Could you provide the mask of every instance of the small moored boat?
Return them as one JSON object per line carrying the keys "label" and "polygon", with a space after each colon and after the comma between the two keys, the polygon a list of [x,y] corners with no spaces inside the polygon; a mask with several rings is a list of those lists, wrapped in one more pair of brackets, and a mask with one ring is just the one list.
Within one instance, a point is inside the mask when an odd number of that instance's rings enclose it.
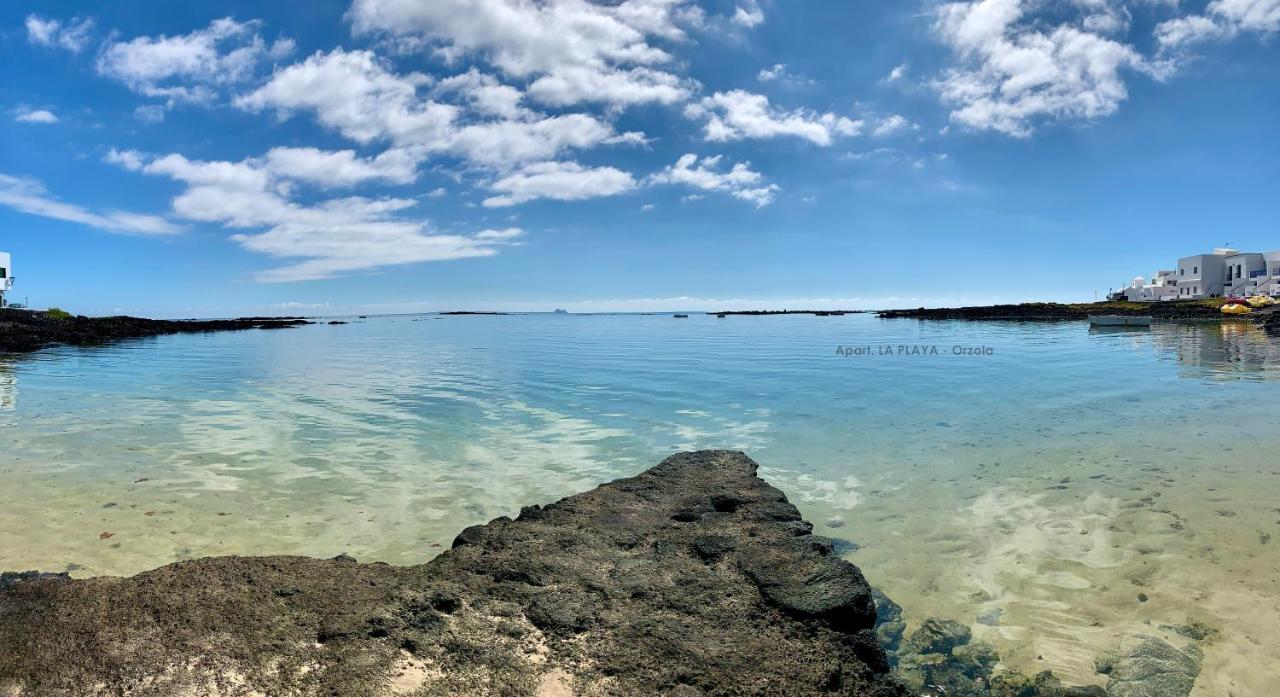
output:
{"label": "small moored boat", "polygon": [[1146,327],[1151,325],[1152,321],[1152,316],[1097,315],[1089,315],[1088,320],[1091,326],[1119,326]]}

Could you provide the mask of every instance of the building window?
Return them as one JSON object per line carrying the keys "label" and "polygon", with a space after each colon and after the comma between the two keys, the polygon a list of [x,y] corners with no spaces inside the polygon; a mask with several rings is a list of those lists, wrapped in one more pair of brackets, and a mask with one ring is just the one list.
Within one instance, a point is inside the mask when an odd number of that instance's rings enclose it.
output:
{"label": "building window", "polygon": [[1180,267],[1179,271],[1179,275],[1181,276],[1185,276],[1185,267]]}
{"label": "building window", "polygon": [[1197,266],[1195,267],[1193,267],[1193,274],[1198,274],[1199,272],[1199,267]]}
{"label": "building window", "polygon": [[7,269],[4,267],[0,267],[0,279],[4,279],[7,278]]}

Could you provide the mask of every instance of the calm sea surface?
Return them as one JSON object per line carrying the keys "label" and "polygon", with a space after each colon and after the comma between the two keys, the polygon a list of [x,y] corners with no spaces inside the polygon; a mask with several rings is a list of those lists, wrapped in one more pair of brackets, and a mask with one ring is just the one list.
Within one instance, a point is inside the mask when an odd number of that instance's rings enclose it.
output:
{"label": "calm sea surface", "polygon": [[910,622],[936,614],[969,622],[1017,668],[1053,671],[1074,682],[1099,682],[1092,659],[1124,633],[1146,632],[1186,645],[1171,628],[1195,620],[1214,628],[1195,695],[1269,695],[1280,674],[1273,647],[1280,645],[1280,344],[1246,323],[1158,324],[1147,331],[1096,331],[1081,323],[1039,324],[936,322],[845,317],[484,316],[379,318],[286,330],[165,337],[92,349],[61,348],[0,360],[0,569],[70,570],[74,575],[129,574],[181,559],[223,554],[351,554],[364,561],[418,563],[441,552],[461,528],[638,472],[678,449],[745,449],[823,533],[844,541],[845,555],[905,608]]}

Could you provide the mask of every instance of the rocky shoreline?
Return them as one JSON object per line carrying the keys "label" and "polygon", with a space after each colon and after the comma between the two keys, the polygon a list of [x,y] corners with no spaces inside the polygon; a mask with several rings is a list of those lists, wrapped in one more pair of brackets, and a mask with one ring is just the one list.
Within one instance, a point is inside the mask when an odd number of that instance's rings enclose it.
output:
{"label": "rocky shoreline", "polygon": [[1173,320],[1187,320],[1196,319],[1219,320],[1224,318],[1218,306],[1211,302],[1197,301],[1179,301],[1156,303],[1109,302],[1071,304],[1051,303],[1031,303],[951,308],[926,308],[887,310],[876,313],[878,317],[889,319],[907,318],[939,320],[970,320],[1033,321],[1063,321],[1084,320],[1090,315],[1151,316],[1156,319]]}
{"label": "rocky shoreline", "polygon": [[858,569],[835,553],[836,541],[816,535],[783,493],[757,476],[757,464],[740,452],[704,451],[674,455],[648,471],[554,503],[462,530],[449,551],[420,566],[361,564],[346,554],[326,560],[299,557],[213,558],[177,563],[128,578],[69,579],[65,574],[11,573],[0,575],[0,696],[17,696],[482,695],[561,697],[568,695],[716,695],[898,697],[910,695],[995,697],[1186,697],[1198,669],[1198,657],[1143,637],[1098,663],[1111,678],[1108,688],[1064,686],[1048,672],[1030,677],[1002,669],[994,647],[971,639],[969,627],[948,620],[926,619],[908,634],[901,607],[870,587]]}
{"label": "rocky shoreline", "polygon": [[312,323],[302,318],[270,318],[260,317],[220,320],[155,320],[123,316],[105,317],[61,316],[47,312],[5,309],[0,309],[0,353],[25,353],[56,345],[96,345],[115,341],[181,333],[194,333],[256,329],[279,329]]}

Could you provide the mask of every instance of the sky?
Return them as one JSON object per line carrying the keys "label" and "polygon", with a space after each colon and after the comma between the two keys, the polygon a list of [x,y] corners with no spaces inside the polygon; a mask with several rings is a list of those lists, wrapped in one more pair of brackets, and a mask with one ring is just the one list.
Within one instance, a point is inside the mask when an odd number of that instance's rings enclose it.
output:
{"label": "sky", "polygon": [[0,249],[13,254],[14,301],[90,314],[126,313],[165,317],[469,310],[641,311],[766,308],[870,308],[1034,300],[1087,300],[1185,256],[1226,244],[1255,252],[1280,248],[1280,0],[1002,0],[855,2],[843,0],[316,0],[247,3],[15,1],[0,9]]}

